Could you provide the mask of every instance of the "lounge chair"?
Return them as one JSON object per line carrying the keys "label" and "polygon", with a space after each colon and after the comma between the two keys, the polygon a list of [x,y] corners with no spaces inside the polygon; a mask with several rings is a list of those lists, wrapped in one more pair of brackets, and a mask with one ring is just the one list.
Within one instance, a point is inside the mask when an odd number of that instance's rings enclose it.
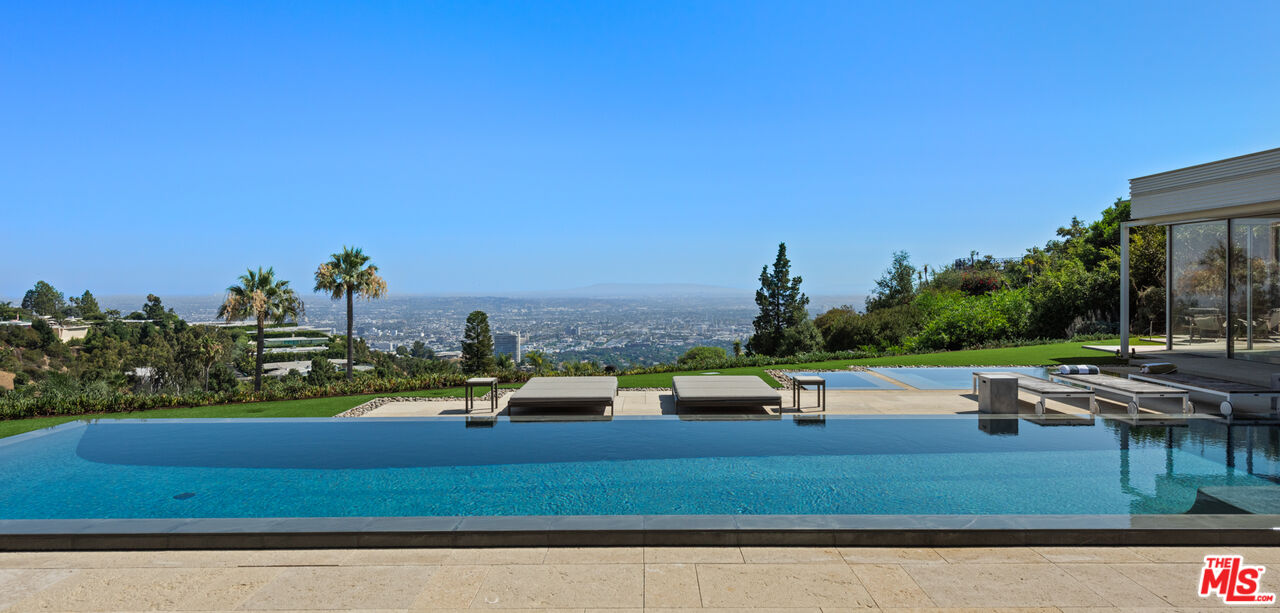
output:
{"label": "lounge chair", "polygon": [[585,377],[534,377],[509,397],[508,407],[551,409],[609,407],[609,412],[612,416],[617,389],[617,377],[587,376]]}
{"label": "lounge chair", "polygon": [[702,376],[673,376],[673,392],[677,411],[684,407],[719,408],[763,407],[777,406],[779,416],[782,412],[783,395],[756,376],[700,375]]}
{"label": "lounge chair", "polygon": [[1065,399],[1088,398],[1091,412],[1096,409],[1095,395],[1094,391],[1057,383],[1022,373],[997,371],[990,372],[974,371],[973,376],[973,391],[977,394],[978,377],[986,375],[1009,375],[1017,377],[1019,390],[1035,395],[1038,399],[1035,405],[1036,415],[1043,415],[1046,409],[1046,400],[1052,398],[1061,400]]}
{"label": "lounge chair", "polygon": [[1198,334],[1201,340],[1206,340],[1211,337],[1215,339],[1222,338],[1223,326],[1218,316],[1214,315],[1196,315],[1189,318],[1189,336],[1190,340],[1194,340]]}
{"label": "lounge chair", "polygon": [[1096,414],[1099,410],[1096,398],[1096,394],[1108,394],[1126,399],[1128,414],[1135,417],[1138,413],[1141,399],[1158,398],[1179,398],[1182,402],[1182,413],[1187,416],[1193,412],[1193,407],[1189,399],[1189,391],[1155,383],[1100,374],[1077,374],[1071,375],[1053,374],[1054,379],[1082,386],[1095,392],[1095,398],[1091,400],[1090,410]]}
{"label": "lounge chair", "polygon": [[1280,396],[1280,382],[1273,384],[1270,388],[1210,377],[1179,373],[1166,373],[1164,374],[1131,374],[1129,379],[1173,387],[1210,396],[1222,398],[1219,409],[1222,415],[1230,417],[1234,411],[1233,403],[1243,398],[1269,398],[1271,412],[1279,417],[1278,400]]}

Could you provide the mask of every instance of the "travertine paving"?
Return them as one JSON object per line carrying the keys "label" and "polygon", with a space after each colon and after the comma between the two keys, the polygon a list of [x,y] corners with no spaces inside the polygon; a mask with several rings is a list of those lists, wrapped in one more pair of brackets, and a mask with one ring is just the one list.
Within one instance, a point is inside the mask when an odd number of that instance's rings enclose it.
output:
{"label": "travertine paving", "polygon": [[[0,553],[0,611],[438,611],[468,609],[602,611],[740,610],[797,612],[983,610],[1073,612],[1135,610],[1157,612],[1221,609],[1221,599],[1200,598],[1196,592],[1203,556],[1213,553],[1239,552],[1249,564],[1280,565],[1280,548],[1049,547],[896,549],[892,548],[634,548],[423,549],[36,553]],[[1280,579],[1268,572],[1262,578],[1263,591],[1280,592]]]}
{"label": "travertine paving", "polygon": [[[977,397],[970,393],[953,390],[830,390],[827,396],[827,413],[832,414],[865,414],[888,415],[950,414],[976,413],[978,409]],[[614,414],[619,416],[634,415],[675,415],[674,399],[669,391],[620,390],[615,401]],[[372,410],[361,417],[421,417],[466,415],[463,400],[393,402]],[[803,393],[800,408],[790,406],[790,392],[783,389],[784,399],[783,414],[820,414],[813,391]],[[1088,415],[1087,404],[1050,401],[1049,405],[1050,411],[1078,415]],[[692,410],[685,413],[760,414],[772,413],[776,409],[735,411],[731,410]],[[499,401],[498,415],[508,416],[507,399],[504,395]],[[564,415],[605,414],[606,409],[591,411],[566,411]],[[484,400],[473,415],[490,415],[489,405]],[[1124,405],[1111,406],[1104,400],[1108,412],[1124,413]],[[1033,404],[1023,401],[1025,411],[1033,413]],[[533,416],[550,414],[546,410],[527,412]],[[516,410],[517,418],[523,412]]]}

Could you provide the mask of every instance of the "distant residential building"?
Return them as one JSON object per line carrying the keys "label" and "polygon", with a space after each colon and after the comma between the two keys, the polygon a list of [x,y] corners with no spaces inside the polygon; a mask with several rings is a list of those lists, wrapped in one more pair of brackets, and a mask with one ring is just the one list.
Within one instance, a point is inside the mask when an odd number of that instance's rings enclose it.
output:
{"label": "distant residential building", "polygon": [[89,325],[65,325],[53,324],[51,327],[60,341],[64,342],[68,342],[72,340],[83,339],[86,337],[90,327]]}
{"label": "distant residential building", "polygon": [[70,318],[64,322],[60,322],[48,316],[41,316],[49,325],[58,339],[63,342],[85,338],[91,326],[76,318]]}
{"label": "distant residential building", "polygon": [[[91,326],[87,324],[75,323],[80,320],[70,320],[65,323],[60,323],[49,317],[42,317],[49,325],[59,340],[63,342],[85,338]],[[0,325],[8,325],[24,327],[29,327],[33,324],[29,321],[18,320],[10,320],[0,321]]]}
{"label": "distant residential building", "polygon": [[[301,375],[305,376],[309,374],[311,369],[311,360],[302,360],[300,361],[276,362],[265,363],[263,367],[263,375],[270,377],[284,377],[292,370],[297,370]],[[346,369],[346,360],[339,358],[332,358],[328,360],[335,368],[338,373],[344,373]],[[364,372],[374,370],[374,366],[367,364],[354,364],[354,372]],[[241,380],[252,380],[250,376],[240,377]]]}
{"label": "distant residential building", "polygon": [[510,355],[514,362],[519,363],[522,359],[521,338],[519,333],[501,332],[493,334],[493,350],[495,356],[504,355]]}

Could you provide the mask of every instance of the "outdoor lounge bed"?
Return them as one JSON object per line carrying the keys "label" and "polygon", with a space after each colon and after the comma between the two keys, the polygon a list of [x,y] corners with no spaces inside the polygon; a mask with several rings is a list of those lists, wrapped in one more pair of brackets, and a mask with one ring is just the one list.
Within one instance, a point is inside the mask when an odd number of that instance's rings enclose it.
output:
{"label": "outdoor lounge bed", "polygon": [[1215,378],[1190,374],[1172,373],[1164,374],[1131,374],[1129,379],[1164,385],[1216,397],[1222,398],[1219,409],[1222,415],[1230,417],[1234,409],[1233,404],[1243,398],[1269,398],[1271,412],[1280,416],[1276,400],[1280,397],[1280,384],[1274,384],[1270,388]]}
{"label": "outdoor lounge bed", "polygon": [[1004,372],[996,371],[990,372],[974,371],[973,376],[973,391],[977,394],[978,377],[985,375],[1011,375],[1017,377],[1019,390],[1034,395],[1038,398],[1035,407],[1037,415],[1043,415],[1046,409],[1045,402],[1049,398],[1060,399],[1088,398],[1091,412],[1096,410],[1095,394],[1093,390],[1062,384],[1021,373]]}
{"label": "outdoor lounge bed", "polygon": [[[1154,383],[1100,374],[1074,374],[1070,375],[1054,374],[1053,378],[1085,387],[1098,394],[1107,394],[1127,399],[1128,414],[1134,416],[1138,414],[1139,404],[1142,399],[1157,398],[1180,398],[1182,403],[1182,414],[1189,415],[1194,411],[1187,390]],[[1096,397],[1090,402],[1090,410],[1095,413],[1099,411]]]}
{"label": "outdoor lounge bed", "polygon": [[617,377],[587,376],[585,377],[533,377],[523,386],[511,395],[507,407],[556,409],[569,408],[591,408],[608,406],[612,415],[617,389]]}
{"label": "outdoor lounge bed", "polygon": [[756,376],[701,375],[703,376],[673,376],[673,392],[677,411],[685,407],[714,408],[767,407],[776,406],[780,416],[782,412],[783,395]]}

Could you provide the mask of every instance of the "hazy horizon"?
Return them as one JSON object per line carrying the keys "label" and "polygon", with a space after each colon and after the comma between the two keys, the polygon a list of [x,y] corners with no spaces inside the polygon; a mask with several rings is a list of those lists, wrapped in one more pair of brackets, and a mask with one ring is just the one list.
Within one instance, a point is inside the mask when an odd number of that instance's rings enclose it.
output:
{"label": "hazy horizon", "polygon": [[206,3],[7,3],[0,11],[0,79],[9,86],[0,100],[0,190],[10,264],[0,279],[0,294],[15,300],[41,278],[66,293],[192,295],[221,292],[249,267],[270,266],[307,294],[315,267],[347,244],[364,248],[397,294],[499,295],[607,283],[695,283],[751,290],[782,240],[810,295],[868,293],[896,250],[908,250],[917,264],[944,265],[975,250],[1007,258],[1048,240],[1075,215],[1089,221],[1126,192],[1129,178],[1280,146],[1280,79],[1266,78],[1280,63],[1280,3],[1038,3],[444,2],[393,4],[229,2]]}
{"label": "hazy horizon", "polygon": [[[534,299],[649,299],[709,297],[713,298],[753,300],[755,289],[737,288],[695,284],[632,284],[616,283],[535,291],[495,293],[453,292],[392,292],[385,299],[419,298]],[[140,307],[148,293],[113,293],[101,294],[94,292],[95,298],[106,308],[117,308],[121,304],[137,302],[136,308]],[[225,291],[192,294],[174,293],[161,293],[157,294],[163,301],[178,300],[219,300],[225,296]],[[830,301],[843,298],[862,300],[866,298],[866,294],[816,294],[805,292],[814,301],[821,300]],[[303,290],[301,296],[305,302],[320,301],[329,302],[330,298],[323,293],[311,293]],[[11,297],[0,293],[0,301],[11,301],[16,305],[21,299],[21,295]],[[66,297],[78,296],[81,292],[68,291],[55,285]]]}

